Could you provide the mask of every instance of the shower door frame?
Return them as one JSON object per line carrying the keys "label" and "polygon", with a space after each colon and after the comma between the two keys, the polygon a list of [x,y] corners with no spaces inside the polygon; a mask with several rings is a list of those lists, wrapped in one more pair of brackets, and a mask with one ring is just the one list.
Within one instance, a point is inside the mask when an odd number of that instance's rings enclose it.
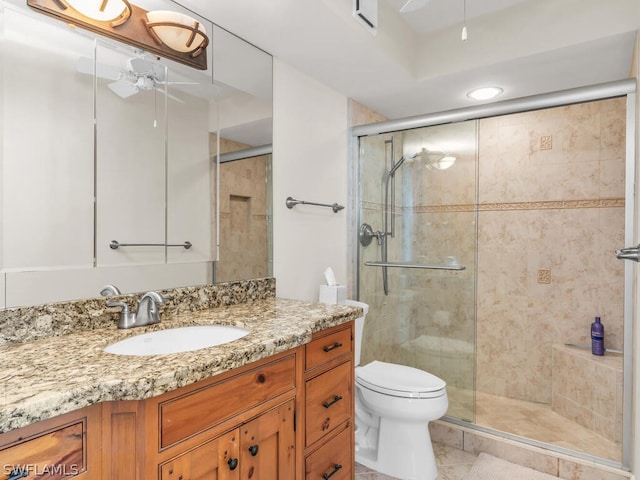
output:
{"label": "shower door frame", "polygon": [[[359,282],[360,243],[358,239],[358,232],[361,221],[360,199],[362,194],[359,175],[360,137],[485,118],[618,97],[626,97],[626,147],[625,170],[625,244],[619,248],[637,245],[636,200],[635,191],[636,168],[635,164],[636,134],[636,79],[625,80],[537,95],[477,106],[351,127],[349,184],[351,205],[348,221],[349,227],[350,262],[348,268],[354,298],[360,299]],[[625,261],[624,274],[624,333],[623,350],[626,354],[623,358],[623,423],[622,460],[620,464],[616,462],[504,432],[498,431],[460,420],[446,417],[447,421],[480,431],[484,431],[523,443],[543,447],[549,450],[625,470],[630,470],[632,451],[633,355],[634,289],[636,278],[636,266]]]}

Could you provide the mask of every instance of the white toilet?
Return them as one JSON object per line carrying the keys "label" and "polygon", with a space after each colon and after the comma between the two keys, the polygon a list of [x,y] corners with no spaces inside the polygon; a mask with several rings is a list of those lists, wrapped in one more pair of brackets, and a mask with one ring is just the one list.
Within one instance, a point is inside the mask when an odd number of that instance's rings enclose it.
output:
{"label": "white toilet", "polygon": [[356,320],[355,356],[356,426],[356,462],[381,473],[405,480],[435,480],[438,475],[427,422],[438,419],[446,413],[448,406],[446,383],[435,375],[412,367],[376,361],[360,367],[360,349],[365,318],[368,311],[368,304],[347,300],[344,304],[363,308],[364,316]]}

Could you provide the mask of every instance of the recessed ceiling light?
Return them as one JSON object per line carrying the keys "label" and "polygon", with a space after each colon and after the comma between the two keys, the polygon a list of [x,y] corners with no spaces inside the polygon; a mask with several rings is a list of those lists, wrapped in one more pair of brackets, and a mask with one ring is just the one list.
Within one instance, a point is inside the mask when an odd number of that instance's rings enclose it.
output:
{"label": "recessed ceiling light", "polygon": [[486,100],[491,99],[499,95],[503,92],[503,88],[493,86],[491,87],[483,87],[472,90],[467,93],[467,97],[477,100]]}

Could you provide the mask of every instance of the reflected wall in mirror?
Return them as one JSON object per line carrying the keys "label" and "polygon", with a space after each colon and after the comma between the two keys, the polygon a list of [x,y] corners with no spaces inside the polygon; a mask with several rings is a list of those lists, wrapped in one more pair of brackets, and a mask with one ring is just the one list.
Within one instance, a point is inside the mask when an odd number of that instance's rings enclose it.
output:
{"label": "reflected wall in mirror", "polygon": [[220,192],[220,257],[216,263],[214,275],[215,282],[220,282],[272,276],[272,262],[271,233],[272,229],[271,160],[270,145],[259,148],[252,148],[245,144],[222,138],[220,144]]}
{"label": "reflected wall in mirror", "polygon": [[[270,144],[271,86],[271,57],[202,18],[213,41],[208,50],[210,70],[199,71],[69,26],[29,10],[21,0],[0,1],[0,132],[0,307],[20,306],[97,296],[104,283],[116,284],[123,293],[210,283],[218,244],[217,139],[218,133],[228,129],[231,136],[251,138],[262,128]],[[136,2],[146,9],[181,9],[175,2],[150,0]],[[154,244],[150,246],[109,248],[112,239],[127,244]],[[187,242],[194,244],[190,249],[165,246]]]}

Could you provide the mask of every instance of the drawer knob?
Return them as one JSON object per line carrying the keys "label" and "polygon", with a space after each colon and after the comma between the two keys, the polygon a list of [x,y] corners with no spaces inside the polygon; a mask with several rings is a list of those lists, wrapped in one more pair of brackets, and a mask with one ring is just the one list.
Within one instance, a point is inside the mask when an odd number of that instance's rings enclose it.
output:
{"label": "drawer knob", "polygon": [[338,342],[336,342],[332,345],[326,346],[323,348],[324,352],[330,352],[330,351],[343,346],[342,343]]}
{"label": "drawer knob", "polygon": [[229,469],[231,470],[235,470],[237,468],[238,464],[238,460],[237,458],[233,458],[228,460]]}
{"label": "drawer knob", "polygon": [[325,480],[329,479],[332,476],[343,467],[339,464],[335,464],[332,472],[328,474],[326,473],[323,474],[322,477]]}
{"label": "drawer knob", "polygon": [[266,375],[264,373],[260,373],[257,378],[257,382],[261,384],[266,382]]}
{"label": "drawer knob", "polygon": [[331,401],[325,401],[323,404],[324,407],[327,408],[331,407],[332,405],[341,400],[342,400],[343,397],[339,395],[335,395]]}
{"label": "drawer knob", "polygon": [[23,470],[20,468],[16,468],[9,472],[9,476],[7,480],[17,480],[28,476],[28,471]]}
{"label": "drawer knob", "polygon": [[257,445],[252,445],[248,447],[248,450],[252,456],[256,456],[258,452],[259,448],[259,446]]}

